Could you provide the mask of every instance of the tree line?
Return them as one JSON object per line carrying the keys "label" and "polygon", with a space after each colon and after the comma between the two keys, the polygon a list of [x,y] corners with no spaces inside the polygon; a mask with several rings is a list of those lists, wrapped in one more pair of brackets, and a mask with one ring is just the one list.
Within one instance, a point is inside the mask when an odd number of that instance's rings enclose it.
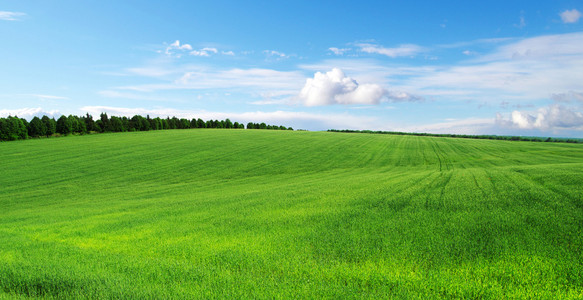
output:
{"label": "tree line", "polygon": [[355,130],[343,130],[329,129],[328,132],[356,133],[382,134],[403,135],[425,136],[438,137],[460,138],[479,139],[503,140],[514,141],[519,141],[542,142],[552,142],[575,143],[583,143],[583,139],[575,138],[562,138],[540,137],[511,136],[485,135],[477,135],[455,134],[443,134],[421,133],[400,132],[388,131]]}
{"label": "tree line", "polygon": [[[199,118],[194,118],[190,120],[183,118],[172,117],[162,118],[159,117],[153,118],[136,115],[130,118],[113,116],[109,117],[106,113],[101,113],[100,118],[95,120],[88,112],[85,116],[63,115],[56,120],[45,115],[40,118],[36,116],[32,118],[30,122],[25,119],[14,116],[10,116],[6,118],[0,118],[0,141],[8,141],[25,139],[29,138],[48,137],[61,135],[114,132],[141,131],[176,129],[207,128],[242,129],[246,129],[243,123],[233,122],[229,119],[221,120],[209,120],[205,121]],[[291,127],[279,126],[262,123],[256,123],[248,122],[247,129],[290,130],[294,129]]]}

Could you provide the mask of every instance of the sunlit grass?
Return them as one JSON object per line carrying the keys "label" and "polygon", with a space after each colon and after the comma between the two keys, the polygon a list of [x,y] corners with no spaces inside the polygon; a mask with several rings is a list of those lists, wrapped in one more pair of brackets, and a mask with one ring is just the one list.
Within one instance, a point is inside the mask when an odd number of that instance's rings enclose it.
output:
{"label": "sunlit grass", "polygon": [[184,130],[99,135],[0,143],[0,295],[7,297],[119,298],[303,298],[454,297],[477,298],[583,298],[583,149],[582,145],[380,135],[238,130]]}

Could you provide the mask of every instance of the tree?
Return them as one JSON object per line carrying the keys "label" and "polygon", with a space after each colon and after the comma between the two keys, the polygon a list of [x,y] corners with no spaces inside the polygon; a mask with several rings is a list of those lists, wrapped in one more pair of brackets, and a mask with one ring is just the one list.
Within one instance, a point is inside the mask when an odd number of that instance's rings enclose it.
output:
{"label": "tree", "polygon": [[130,131],[139,131],[140,129],[141,123],[141,119],[142,117],[138,115],[134,115],[129,121],[129,126],[127,129]]}
{"label": "tree", "polygon": [[169,129],[169,126],[168,119],[160,119],[161,127],[161,129]]}
{"label": "tree", "polygon": [[157,130],[161,129],[158,127],[160,127],[159,118],[155,118],[153,119],[149,119],[150,127],[151,130]]}
{"label": "tree", "polygon": [[206,123],[200,118],[198,118],[197,121],[197,128],[206,128]]}
{"label": "tree", "polygon": [[72,126],[70,120],[66,116],[62,115],[57,121],[56,128],[56,132],[64,135],[68,135],[68,134],[72,133]]}
{"label": "tree", "polygon": [[127,130],[124,127],[121,119],[115,116],[111,116],[110,120],[112,132],[122,132]]}
{"label": "tree", "polygon": [[9,141],[10,140],[24,139],[28,138],[28,131],[24,122],[19,118],[15,116],[16,117],[10,117],[10,115],[7,119],[7,124]]}
{"label": "tree", "polygon": [[227,118],[224,122],[224,128],[228,128],[229,129],[233,128],[233,124],[230,119]]}
{"label": "tree", "polygon": [[41,119],[36,116],[30,121],[28,128],[28,135],[33,137],[37,137],[46,135],[47,130],[46,126]]}
{"label": "tree", "polygon": [[187,119],[183,118],[181,118],[179,124],[180,122],[179,129],[186,129],[190,128],[190,123]]}
{"label": "tree", "polygon": [[112,131],[109,118],[108,117],[106,113],[101,113],[100,117],[101,123],[101,132],[108,132]]}
{"label": "tree", "polygon": [[122,124],[124,129],[124,131],[128,131],[130,127],[130,120],[125,116],[124,115],[121,119]]}
{"label": "tree", "polygon": [[86,116],[82,118],[82,120],[85,124],[86,131],[90,132],[93,131],[97,131],[95,127],[95,121],[94,121],[92,116],[88,113],[86,113]]}
{"label": "tree", "polygon": [[4,118],[0,118],[0,141],[6,141],[10,140],[9,137],[8,127],[8,123],[6,119]]}
{"label": "tree", "polygon": [[150,124],[148,120],[142,117],[140,117],[140,131],[149,131],[150,129]]}
{"label": "tree", "polygon": [[[77,116],[71,115],[69,115],[68,118],[71,125],[71,132],[80,133],[84,133],[84,131],[80,124],[80,121]],[[84,123],[83,124],[84,126]]]}
{"label": "tree", "polygon": [[46,136],[48,137],[56,133],[56,120],[55,122],[54,118],[50,118],[46,115],[42,117],[41,120],[44,124],[46,128]]}

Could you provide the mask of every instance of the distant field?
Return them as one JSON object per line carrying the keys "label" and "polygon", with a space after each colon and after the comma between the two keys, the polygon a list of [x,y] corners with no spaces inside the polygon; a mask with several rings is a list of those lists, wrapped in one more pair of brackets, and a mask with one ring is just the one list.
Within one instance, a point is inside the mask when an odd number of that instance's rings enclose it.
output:
{"label": "distant field", "polygon": [[26,297],[67,298],[375,298],[432,298],[455,297],[480,298],[583,298],[583,145],[319,132],[195,129],[92,135],[0,143],[0,298]]}

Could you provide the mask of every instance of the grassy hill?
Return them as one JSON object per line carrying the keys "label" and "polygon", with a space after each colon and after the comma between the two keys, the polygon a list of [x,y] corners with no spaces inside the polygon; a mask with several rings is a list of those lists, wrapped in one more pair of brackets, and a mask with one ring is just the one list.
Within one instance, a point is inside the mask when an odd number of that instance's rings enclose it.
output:
{"label": "grassy hill", "polygon": [[96,135],[0,143],[0,297],[159,298],[284,298],[468,297],[473,298],[582,298],[583,294],[583,145],[339,133],[244,130],[180,130]]}

